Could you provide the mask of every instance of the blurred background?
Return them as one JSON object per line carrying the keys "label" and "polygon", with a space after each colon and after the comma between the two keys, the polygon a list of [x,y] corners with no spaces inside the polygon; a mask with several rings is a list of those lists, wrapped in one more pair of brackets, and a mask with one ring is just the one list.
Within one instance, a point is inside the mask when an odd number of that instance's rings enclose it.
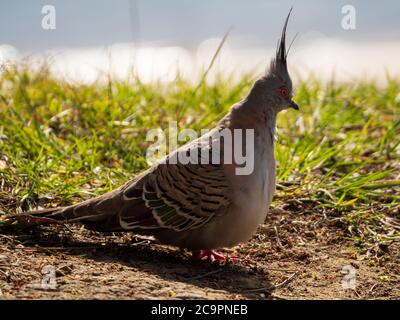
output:
{"label": "blurred background", "polygon": [[[33,67],[43,60],[47,62],[55,76],[74,82],[92,82],[109,74],[118,79],[125,79],[134,73],[144,81],[172,81],[178,72],[187,79],[194,79],[208,66],[224,35],[232,28],[213,68],[210,80],[218,73],[236,78],[247,72],[261,73],[266,68],[272,56],[286,16],[291,6],[295,6],[288,29],[288,42],[298,34],[290,52],[289,61],[294,78],[307,78],[312,74],[320,80],[352,81],[360,78],[384,82],[388,75],[400,76],[400,1],[388,0],[368,2],[359,0],[340,1],[302,0],[279,1],[257,0],[168,0],[86,0],[80,1],[52,0],[2,0],[0,4],[0,64],[5,65],[16,62],[27,61]],[[54,29],[43,29],[43,20],[49,11],[41,12],[46,4],[55,7]],[[349,4],[354,11],[348,11]]]}

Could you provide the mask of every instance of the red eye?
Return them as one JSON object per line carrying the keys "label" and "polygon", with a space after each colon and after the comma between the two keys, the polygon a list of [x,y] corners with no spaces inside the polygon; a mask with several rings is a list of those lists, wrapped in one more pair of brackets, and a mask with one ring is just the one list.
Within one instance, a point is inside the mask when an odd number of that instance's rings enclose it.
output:
{"label": "red eye", "polygon": [[289,90],[285,87],[281,87],[280,89],[279,87],[278,93],[279,91],[279,95],[285,98],[287,98],[289,95]]}

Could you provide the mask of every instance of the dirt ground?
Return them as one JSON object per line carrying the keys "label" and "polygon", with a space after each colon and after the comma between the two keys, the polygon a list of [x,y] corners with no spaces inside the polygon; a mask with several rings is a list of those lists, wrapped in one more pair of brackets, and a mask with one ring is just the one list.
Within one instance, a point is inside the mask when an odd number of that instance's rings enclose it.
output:
{"label": "dirt ground", "polygon": [[[155,240],[132,235],[112,234],[105,235],[86,231],[78,226],[40,229],[4,233],[0,233],[0,298],[7,299],[400,299],[400,243],[393,243],[388,246],[376,246],[363,251],[347,239],[346,229],[338,220],[299,210],[286,211],[281,208],[275,208],[268,214],[265,225],[260,226],[258,233],[248,242],[223,253],[240,257],[237,262],[218,265],[191,259],[190,253],[158,244]],[[48,264],[56,269],[56,289],[46,289],[42,284],[44,268]],[[355,289],[344,289],[342,285],[346,268],[353,269],[356,277]]]}

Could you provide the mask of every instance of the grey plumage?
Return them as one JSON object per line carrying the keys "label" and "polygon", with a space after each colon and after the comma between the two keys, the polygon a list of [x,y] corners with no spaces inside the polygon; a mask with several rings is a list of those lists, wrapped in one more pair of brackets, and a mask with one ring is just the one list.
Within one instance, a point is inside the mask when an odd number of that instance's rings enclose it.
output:
{"label": "grey plumage", "polygon": [[118,189],[94,199],[68,207],[29,212],[11,217],[20,221],[42,224],[51,223],[83,223],[87,229],[99,231],[128,231],[144,234],[153,235],[162,242],[193,250],[210,249],[233,246],[240,242],[248,240],[255,231],[258,225],[263,222],[272,199],[275,187],[275,164],[273,147],[277,114],[288,107],[299,108],[292,100],[292,83],[287,69],[286,30],[290,12],[285,23],[276,53],[265,75],[256,81],[246,98],[232,107],[228,115],[223,118],[213,132],[238,129],[253,129],[255,133],[255,142],[254,171],[248,176],[239,176],[235,174],[236,164],[210,164],[171,164],[170,159],[180,152],[186,153],[190,148],[205,148],[212,152],[212,146],[204,136],[193,142],[182,147],[167,157],[166,162],[155,165]]}

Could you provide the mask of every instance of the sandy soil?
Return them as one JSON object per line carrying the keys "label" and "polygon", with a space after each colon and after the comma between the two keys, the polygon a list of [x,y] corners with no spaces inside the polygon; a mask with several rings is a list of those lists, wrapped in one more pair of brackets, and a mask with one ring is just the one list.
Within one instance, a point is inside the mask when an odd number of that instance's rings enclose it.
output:
{"label": "sandy soil", "polygon": [[[276,207],[269,214],[266,220],[252,240],[233,249],[223,251],[228,255],[239,256],[238,262],[221,265],[211,264],[205,261],[194,261],[189,253],[159,244],[152,239],[120,234],[100,234],[87,231],[78,226],[17,231],[0,234],[0,298],[7,299],[294,299],[400,299],[400,243],[393,243],[388,246],[375,246],[364,252],[346,240],[346,230],[338,219],[329,219],[321,215],[299,210],[286,210]],[[47,289],[42,286],[43,268],[46,264],[53,266],[56,272],[56,289]],[[356,276],[356,289],[343,289],[344,266],[353,266]]]}

